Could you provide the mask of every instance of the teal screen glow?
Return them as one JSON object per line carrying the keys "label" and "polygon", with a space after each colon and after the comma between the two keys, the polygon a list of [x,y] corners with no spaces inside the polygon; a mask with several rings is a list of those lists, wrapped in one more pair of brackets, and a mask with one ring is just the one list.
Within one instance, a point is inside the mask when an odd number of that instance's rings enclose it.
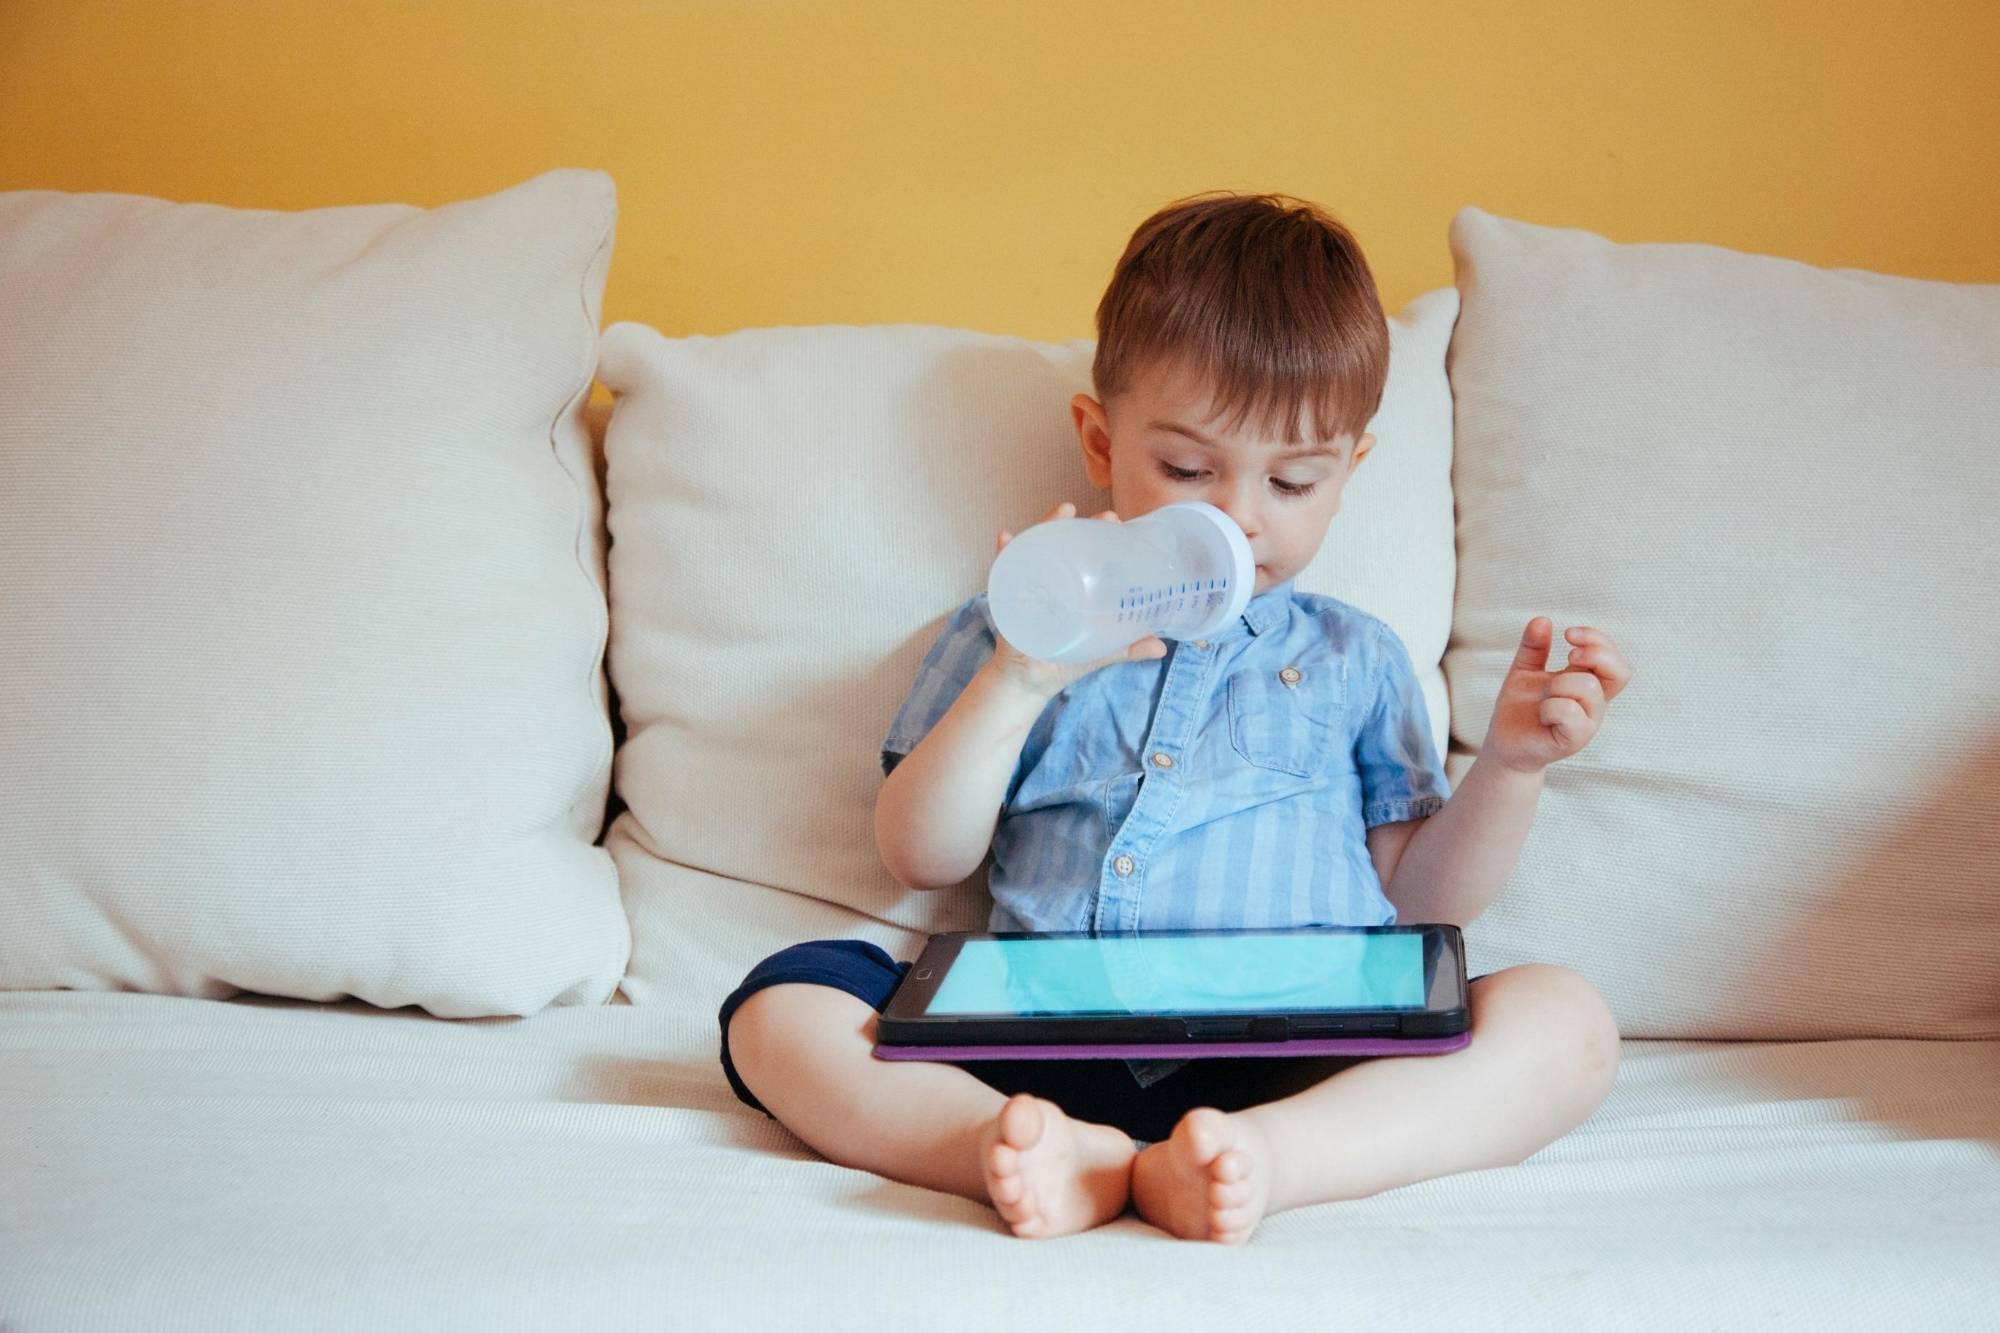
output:
{"label": "teal screen glow", "polygon": [[1427,997],[1422,933],[1354,934],[1330,931],[1280,934],[1232,933],[1226,936],[1150,934],[1030,940],[967,940],[926,1010],[928,1014],[1096,1015],[1319,1011],[1348,1009],[1423,1008]]}

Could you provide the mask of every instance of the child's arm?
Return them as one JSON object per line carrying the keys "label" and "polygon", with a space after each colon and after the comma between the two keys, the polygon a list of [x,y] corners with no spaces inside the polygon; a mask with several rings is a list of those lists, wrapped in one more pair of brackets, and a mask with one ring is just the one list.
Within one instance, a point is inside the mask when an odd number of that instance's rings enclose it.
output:
{"label": "child's arm", "polygon": [[1394,878],[1382,877],[1384,895],[1396,906],[1399,921],[1470,924],[1499,893],[1515,865],[1533,819],[1547,765],[1581,751],[1600,729],[1608,702],[1632,679],[1632,667],[1609,636],[1589,626],[1571,627],[1565,636],[1571,643],[1566,668],[1553,674],[1546,669],[1552,646],[1552,622],[1540,615],[1530,620],[1501,689],[1487,733],[1474,764],[1443,807],[1425,820],[1376,826],[1367,833],[1371,856],[1379,867],[1387,862]]}
{"label": "child's arm", "polygon": [[[879,857],[894,879],[915,890],[949,887],[962,881],[982,864],[1000,819],[1008,787],[1029,733],[1050,701],[1071,683],[1111,663],[1163,659],[1168,649],[1158,636],[1144,635],[1122,651],[1082,664],[1055,664],[1029,658],[996,632],[993,651],[943,715],[887,776],[875,806],[875,831]],[[1073,516],[1075,505],[1062,501],[1043,520]],[[995,556],[1013,536],[1004,530],[996,535]],[[1109,509],[1095,516],[1099,520],[1120,521]]]}
{"label": "child's arm", "polygon": [[958,884],[980,866],[991,843],[1009,783],[1027,736],[1052,695],[1011,676],[994,658],[981,667],[955,701],[911,752],[894,766],[880,790],[875,808],[875,834],[882,863],[896,880],[913,889],[934,889]]}
{"label": "child's arm", "polygon": [[1545,780],[1540,770],[1528,773],[1512,770],[1481,755],[1438,813],[1421,820],[1378,825],[1368,830],[1367,843],[1379,874],[1386,864],[1390,874],[1382,877],[1383,893],[1396,908],[1398,922],[1468,924],[1482,912],[1499,892],[1518,859]]}

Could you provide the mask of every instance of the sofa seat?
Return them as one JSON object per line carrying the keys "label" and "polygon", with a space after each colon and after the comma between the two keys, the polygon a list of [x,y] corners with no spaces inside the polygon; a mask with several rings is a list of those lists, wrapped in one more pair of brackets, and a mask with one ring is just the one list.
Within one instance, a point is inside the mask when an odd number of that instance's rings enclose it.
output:
{"label": "sofa seat", "polygon": [[1083,1237],[1015,1240],[985,1206],[832,1165],[733,1097],[717,1064],[712,1002],[553,1009],[528,1019],[437,1020],[420,1012],[245,996],[225,1001],[119,993],[0,993],[0,1254],[0,1327],[183,1329],[313,1327],[880,1329],[946,1317],[951,1330],[1304,1328],[1580,1326],[1617,1320],[1622,1329],[1964,1326],[1991,1295],[2000,1237],[2000,1042],[1891,1039],[1784,1043],[1627,1041],[1616,1089],[1591,1120],[1523,1163],[1269,1217],[1246,1248],[1177,1242],[1132,1216]]}

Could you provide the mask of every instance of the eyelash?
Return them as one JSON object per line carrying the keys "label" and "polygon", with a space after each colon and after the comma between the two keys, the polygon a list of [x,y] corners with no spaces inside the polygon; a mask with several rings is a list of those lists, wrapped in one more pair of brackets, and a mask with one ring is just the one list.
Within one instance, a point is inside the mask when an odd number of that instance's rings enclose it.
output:
{"label": "eyelash", "polygon": [[[1301,499],[1311,495],[1317,488],[1318,483],[1311,483],[1296,485],[1275,480],[1273,484],[1285,498]],[[1199,472],[1187,472],[1162,462],[1163,473],[1171,480],[1182,482],[1190,481],[1199,476]]]}

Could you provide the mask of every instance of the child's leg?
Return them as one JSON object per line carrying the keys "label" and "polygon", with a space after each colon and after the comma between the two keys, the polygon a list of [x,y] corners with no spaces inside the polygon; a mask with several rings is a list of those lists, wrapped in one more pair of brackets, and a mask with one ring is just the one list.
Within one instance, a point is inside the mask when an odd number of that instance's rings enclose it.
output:
{"label": "child's leg", "polygon": [[1609,1094],[1618,1064],[1618,1031],[1602,999],[1583,977],[1560,967],[1533,963],[1491,974],[1469,985],[1473,1040],[1459,1051],[1439,1055],[1381,1058],[1356,1064],[1295,1095],[1228,1114],[1209,1107],[1188,1112],[1170,1139],[1147,1148],[1134,1167],[1133,1204],[1142,1216],[1179,1236],[1245,1240],[1263,1214],[1315,1203],[1357,1198],[1441,1175],[1518,1163],[1585,1120]]}
{"label": "child's leg", "polygon": [[773,1116],[828,1160],[993,1205],[1018,1236],[1049,1236],[1081,1230],[1119,1216],[1127,1207],[1134,1146],[1129,1134],[1110,1126],[1068,1119],[1054,1103],[1022,1093],[1011,1099],[962,1069],[944,1063],[878,1060],[872,1055],[878,1012],[846,991],[823,985],[790,983],[762,987],[737,1006],[724,1038],[738,1075]]}

